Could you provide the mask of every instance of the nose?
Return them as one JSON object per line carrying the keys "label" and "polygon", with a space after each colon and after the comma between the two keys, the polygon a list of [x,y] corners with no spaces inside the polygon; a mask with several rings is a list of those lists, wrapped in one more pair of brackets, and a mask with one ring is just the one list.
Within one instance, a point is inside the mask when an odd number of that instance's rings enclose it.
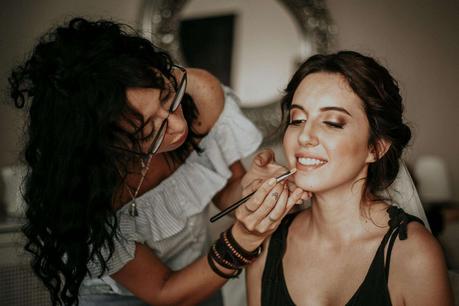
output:
{"label": "nose", "polygon": [[313,126],[308,122],[307,122],[298,137],[298,141],[301,146],[315,146],[319,144],[319,142]]}
{"label": "nose", "polygon": [[156,114],[156,117],[162,121],[163,120],[167,119],[169,116],[169,111],[165,109],[162,107],[161,106]]}
{"label": "nose", "polygon": [[168,127],[166,132],[169,134],[173,134],[179,132],[183,132],[184,128],[184,124],[186,124],[180,115],[181,113],[181,106],[179,106],[179,108],[174,112],[169,114],[168,119],[167,117],[168,123]]}

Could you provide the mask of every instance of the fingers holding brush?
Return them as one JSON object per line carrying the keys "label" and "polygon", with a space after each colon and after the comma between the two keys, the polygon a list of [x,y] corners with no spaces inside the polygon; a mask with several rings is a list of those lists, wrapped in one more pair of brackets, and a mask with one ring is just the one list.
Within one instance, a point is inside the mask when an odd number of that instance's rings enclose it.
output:
{"label": "fingers holding brush", "polygon": [[[251,224],[250,228],[256,227],[262,220],[268,216],[275,207],[284,205],[288,197],[288,192],[285,187],[285,183],[277,183],[267,194],[261,194],[259,198],[264,197],[257,209],[255,210],[246,217],[246,221]],[[255,200],[258,202],[261,200]],[[250,202],[245,204],[251,204]]]}
{"label": "fingers holding brush", "polygon": [[255,193],[242,205],[236,210],[236,219],[243,219],[257,211],[258,208],[262,206],[264,202],[266,197],[271,191],[279,193],[282,189],[279,184],[276,184],[276,178],[272,178],[267,180],[255,189]]}
{"label": "fingers holding brush", "polygon": [[305,192],[299,188],[295,189],[294,192],[290,193],[287,186],[285,186],[285,198],[279,201],[272,211],[259,223],[259,228],[265,231],[273,232],[280,224],[282,220],[285,216],[297,202],[301,200],[302,197]]}
{"label": "fingers holding brush", "polygon": [[[243,193],[243,198],[227,207],[223,210],[210,218],[210,222],[214,222],[218,220],[222,217],[235,210],[242,206],[246,210],[244,214],[242,209],[237,210],[237,218],[242,220],[251,213],[257,211],[259,207],[261,207],[263,202],[265,202],[266,195],[273,189],[277,188],[278,190],[273,192],[272,196],[276,199],[273,200],[277,201],[279,195],[282,190],[276,184],[284,181],[290,176],[296,172],[296,168],[294,168],[274,178],[272,178],[263,183],[259,188],[251,192],[246,189],[255,189],[258,183],[254,182],[250,183],[248,188],[244,188]],[[276,203],[272,201],[268,201],[268,205],[265,209],[270,210]]]}
{"label": "fingers holding brush", "polygon": [[[278,226],[277,217],[281,217],[286,209],[289,197],[289,192],[286,181],[287,177],[295,173],[296,169],[293,169],[275,178],[272,178],[262,184],[254,194],[240,207],[236,211],[236,218],[244,227],[248,232],[260,236],[266,236],[270,234],[272,229]],[[267,226],[263,220],[269,219],[270,217],[272,221],[276,221],[276,226]]]}
{"label": "fingers holding brush", "polygon": [[233,227],[233,232],[243,245],[249,246],[249,250],[257,247],[270,235],[274,232],[281,222],[283,218],[297,202],[301,200],[305,193],[301,188],[296,188],[292,194],[289,190],[285,179],[290,175],[294,173],[295,169],[294,169],[274,179],[270,179],[262,184],[245,203],[238,207],[235,214],[237,220]]}

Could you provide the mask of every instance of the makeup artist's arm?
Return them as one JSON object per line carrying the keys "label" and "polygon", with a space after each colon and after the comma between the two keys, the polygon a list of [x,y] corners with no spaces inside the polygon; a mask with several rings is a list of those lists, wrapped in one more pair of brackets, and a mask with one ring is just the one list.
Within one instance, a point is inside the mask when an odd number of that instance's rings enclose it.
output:
{"label": "makeup artist's arm", "polygon": [[[151,249],[141,244],[136,244],[135,257],[120,270],[110,276],[138,297],[148,303],[154,305],[195,305],[209,297],[227,281],[213,272],[208,263],[205,255],[183,269],[176,271],[170,270],[155,254]],[[249,214],[243,211],[236,214],[245,223],[237,222],[233,228],[233,236],[245,250],[254,250],[280,224],[280,220],[301,196],[300,192],[289,195],[288,189],[281,183],[269,183],[269,180],[259,187],[253,197],[246,203],[254,211]],[[235,272],[216,264],[222,272],[229,274]],[[276,191],[280,196],[276,199],[270,195]],[[278,221],[272,222],[268,216],[274,217]],[[248,227],[254,232],[247,232]]]}
{"label": "makeup artist's arm", "polygon": [[[227,282],[225,278],[220,277],[211,270],[208,263],[205,255],[181,270],[177,271],[170,270],[155,254],[151,249],[144,245],[140,244],[136,244],[135,258],[126,264],[122,269],[110,276],[116,281],[126,288],[139,298],[149,304],[154,305],[195,305],[203,301],[209,297]],[[235,271],[219,268],[229,274]]]}
{"label": "makeup artist's arm", "polygon": [[[207,71],[201,69],[191,68],[187,68],[188,79],[188,83],[186,91],[193,99],[199,114],[192,127],[194,131],[200,134],[205,134],[210,131],[218,119],[224,107],[225,99],[223,90],[220,81]],[[230,166],[232,175],[227,184],[213,199],[214,203],[221,209],[223,203],[229,203],[233,200],[236,201],[241,195],[240,181],[245,173],[245,169],[239,160]]]}
{"label": "makeup artist's arm", "polygon": [[[193,126],[193,130],[202,134],[208,133],[217,121],[224,107],[224,93],[220,81],[207,71],[201,69],[191,68],[187,68],[188,79],[187,92],[193,99],[199,112],[199,116]],[[285,168],[275,163],[274,152],[270,150],[265,150],[258,153],[247,172],[241,162],[237,161],[230,166],[232,174],[224,188],[214,196],[213,201],[218,208],[222,210],[228,206],[241,198],[243,188],[248,186],[258,179],[261,181],[284,172]]]}

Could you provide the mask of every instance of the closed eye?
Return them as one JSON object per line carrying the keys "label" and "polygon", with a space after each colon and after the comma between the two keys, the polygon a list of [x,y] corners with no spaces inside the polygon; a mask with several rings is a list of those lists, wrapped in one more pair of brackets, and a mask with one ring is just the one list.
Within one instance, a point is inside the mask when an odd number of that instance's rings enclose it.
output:
{"label": "closed eye", "polygon": [[161,92],[160,101],[161,106],[163,106],[167,104],[169,102],[170,98],[174,91],[169,87],[165,87]]}
{"label": "closed eye", "polygon": [[344,125],[344,124],[328,121],[324,121],[325,124],[333,128],[336,128],[343,129]]}
{"label": "closed eye", "polygon": [[138,140],[142,142],[148,142],[152,140],[156,135],[155,130],[153,130],[147,135],[143,135],[143,133],[142,133],[141,138],[140,136]]}

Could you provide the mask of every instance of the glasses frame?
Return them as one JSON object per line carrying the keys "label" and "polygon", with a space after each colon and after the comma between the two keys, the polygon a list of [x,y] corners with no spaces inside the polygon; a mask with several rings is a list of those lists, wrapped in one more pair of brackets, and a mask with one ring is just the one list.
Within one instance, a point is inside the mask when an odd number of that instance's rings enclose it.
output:
{"label": "glasses frame", "polygon": [[159,129],[154,137],[151,145],[147,153],[142,153],[131,150],[117,146],[111,146],[112,148],[123,151],[133,154],[142,156],[143,157],[147,157],[156,154],[160,147],[164,139],[166,130],[167,130],[169,116],[176,111],[181,104],[184,95],[186,90],[187,82],[187,72],[185,68],[176,64],[172,64],[172,67],[178,69],[184,73],[179,84],[177,88],[176,94],[172,103],[168,110],[168,114],[166,118],[162,122]]}
{"label": "glasses frame", "polygon": [[168,124],[168,119],[170,115],[176,111],[181,104],[186,89],[187,83],[187,74],[186,69],[178,65],[173,65],[173,67],[177,68],[183,72],[183,75],[179,85],[177,88],[177,91],[173,101],[168,111],[168,115],[162,122],[159,129],[154,137],[152,144],[149,149],[147,155],[152,155],[156,153],[159,149],[164,139]]}

